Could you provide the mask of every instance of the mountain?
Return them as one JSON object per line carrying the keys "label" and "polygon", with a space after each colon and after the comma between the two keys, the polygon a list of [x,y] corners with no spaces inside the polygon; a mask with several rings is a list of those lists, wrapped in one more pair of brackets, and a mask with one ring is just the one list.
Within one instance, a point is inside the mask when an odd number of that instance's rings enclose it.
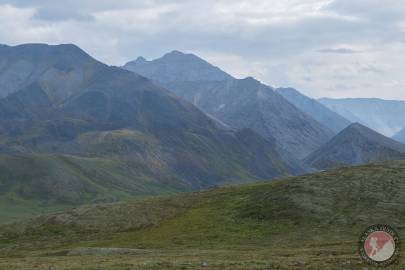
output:
{"label": "mountain", "polygon": [[[159,59],[151,61],[142,61],[142,65],[136,61],[123,67],[152,79],[181,97],[191,102],[209,115],[234,128],[250,128],[269,140],[274,141],[278,145],[279,153],[286,152],[285,156],[291,156],[296,159],[303,158],[334,136],[333,131],[319,123],[310,116],[297,108],[280,95],[275,92],[273,88],[269,87],[250,77],[245,79],[235,79],[196,56],[177,52],[168,54]],[[195,64],[182,65],[183,62],[192,62]],[[192,69],[196,66],[203,66],[206,68]],[[210,70],[212,77],[208,76],[206,70]],[[150,70],[159,70],[156,74]],[[173,76],[173,74],[183,74],[180,76]]]}
{"label": "mountain", "polygon": [[358,122],[371,128],[386,136],[390,137],[401,130],[405,125],[405,101],[390,100],[386,100],[374,98],[353,98],[337,99],[323,98],[318,100],[321,103],[352,122]]}
{"label": "mountain", "polygon": [[[137,190],[147,189],[146,183],[153,182],[156,187],[183,190],[195,190],[210,186],[274,178],[303,172],[302,168],[283,159],[278,153],[274,144],[248,129],[236,131],[223,127],[192,105],[141,76],[117,67],[111,67],[97,61],[74,45],[51,46],[42,44],[29,44],[12,47],[2,46],[1,53],[0,85],[4,86],[0,103],[0,152],[6,155],[25,154],[58,155],[72,155],[78,157],[99,158],[115,161],[130,168],[123,184],[115,178],[97,177],[99,190],[110,190],[110,181],[117,181],[115,189],[126,190],[132,194]],[[53,181],[43,182],[42,174],[30,169],[20,177],[31,179],[24,190],[32,191],[39,182],[53,186]],[[76,186],[76,182],[91,180],[77,176],[77,171],[67,170],[66,174],[62,174],[57,170],[61,177],[67,187]],[[43,196],[37,193],[18,192],[17,198],[47,201],[57,201],[60,194]],[[14,185],[1,186],[0,195],[16,190]],[[93,201],[95,196],[88,196],[83,192],[76,201]],[[48,163],[50,171],[54,166],[64,168],[65,163]],[[19,161],[10,157],[7,162]]]}
{"label": "mountain", "polygon": [[405,143],[405,128],[404,128],[401,130],[392,137],[394,139],[398,141],[398,142]]}
{"label": "mountain", "polygon": [[295,89],[291,88],[279,88],[275,90],[291,103],[298,108],[304,112],[308,114],[320,123],[327,127],[336,133],[338,133],[345,128],[350,125],[350,121],[349,121],[340,115],[329,109],[325,106],[316,100],[308,97],[302,94]]}
{"label": "mountain", "polygon": [[56,46],[46,46],[42,44],[26,44],[12,47],[6,45],[0,46],[0,96],[5,97],[36,82],[40,77],[44,87],[46,86],[47,94],[55,101],[65,98],[74,94],[85,82],[86,76],[90,76],[91,69],[99,63],[92,58],[86,53],[75,46],[68,44],[64,44]]}
{"label": "mountain", "polygon": [[131,163],[118,160],[99,157],[82,157],[67,155],[37,154],[0,154],[0,222],[12,221],[38,214],[88,203],[112,202],[124,199],[141,198],[148,196],[166,194],[188,190],[188,185],[183,182],[163,183],[137,167],[136,162]]}
{"label": "mountain", "polygon": [[131,202],[85,206],[0,227],[0,262],[9,269],[30,269],[35,265],[53,265],[56,269],[68,267],[90,268],[95,265],[100,268],[121,270],[130,267],[138,269],[203,269],[335,269],[363,269],[364,265],[358,253],[358,237],[371,224],[389,224],[398,230],[400,238],[404,237],[403,225],[405,220],[405,161],[392,161],[384,164],[370,164],[346,168],[264,183],[213,189],[207,191]]}
{"label": "mountain", "polygon": [[[200,58],[192,54],[187,54],[177,51],[173,51],[166,54],[162,57],[148,62],[143,56],[138,58],[134,61],[128,62],[123,68],[127,69],[151,79],[152,80],[161,82],[186,81],[219,81],[233,79],[230,75]],[[174,70],[173,66],[177,67]]]}
{"label": "mountain", "polygon": [[402,144],[380,134],[358,123],[354,123],[342,131],[322,147],[311,154],[305,159],[306,164],[318,169],[328,169],[343,166],[373,162],[380,162],[388,160],[405,159],[405,145]]}

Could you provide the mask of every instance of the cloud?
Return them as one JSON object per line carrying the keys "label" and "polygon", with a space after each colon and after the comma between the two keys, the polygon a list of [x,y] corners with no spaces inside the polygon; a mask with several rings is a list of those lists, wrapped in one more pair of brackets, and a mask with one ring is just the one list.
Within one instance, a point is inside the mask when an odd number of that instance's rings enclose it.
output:
{"label": "cloud", "polygon": [[267,83],[276,86],[293,86],[312,96],[373,96],[405,99],[403,74],[405,69],[402,64],[405,60],[405,2],[395,0],[386,0],[382,5],[380,0],[215,0],[200,1],[196,0],[74,0],[63,2],[48,0],[0,0],[0,43],[12,44],[32,42],[59,43],[75,43],[100,60],[111,64],[120,65],[141,55],[147,58],[156,58],[173,49],[196,53],[238,77],[254,76]]}
{"label": "cloud", "polygon": [[328,53],[345,54],[351,54],[358,53],[360,52],[351,49],[345,48],[339,48],[335,49],[324,49],[318,50],[318,52],[323,53]]}

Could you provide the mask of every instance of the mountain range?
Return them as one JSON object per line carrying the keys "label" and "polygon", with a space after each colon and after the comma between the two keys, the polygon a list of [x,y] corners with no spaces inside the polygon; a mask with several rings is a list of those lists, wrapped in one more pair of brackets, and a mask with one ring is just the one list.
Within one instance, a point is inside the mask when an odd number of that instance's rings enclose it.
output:
{"label": "mountain range", "polygon": [[195,55],[175,51],[151,62],[141,58],[127,64],[124,69],[101,63],[75,45],[24,44],[17,46],[0,46],[0,220],[14,220],[24,216],[85,203],[109,202],[162,194],[205,189],[210,187],[287,177],[324,169],[404,158],[405,146],[357,123],[353,124],[329,108],[291,88],[275,89],[252,78],[237,79]]}
{"label": "mountain range", "polygon": [[[263,138],[252,130],[246,129],[235,130],[224,126],[206,115],[193,105],[141,76],[117,67],[108,66],[96,60],[76,46],[70,44],[53,46],[41,44],[27,44],[12,47],[8,46],[0,47],[0,151],[5,156],[1,196],[50,202],[89,202],[97,200],[110,192],[116,197],[139,194],[153,186],[154,190],[143,194],[154,193],[158,190],[192,190],[229,183],[237,183],[262,179],[269,179],[302,173],[305,169],[279,154],[274,143]],[[112,177],[98,175],[97,166],[111,168]],[[25,164],[20,171],[14,172],[10,168],[16,169],[21,161]],[[66,192],[65,197],[59,195],[62,189]],[[81,160],[89,165],[81,168]],[[35,164],[47,164],[37,168]],[[44,169],[51,167],[49,173]]]}
{"label": "mountain range", "polygon": [[374,98],[346,98],[340,99],[322,98],[317,100],[330,109],[341,115],[352,122],[358,122],[386,136],[391,137],[405,127],[405,101],[391,100],[386,100]]}
{"label": "mountain range", "polygon": [[[310,98],[291,88],[273,88],[251,77],[237,79],[195,55],[173,51],[151,62],[141,57],[120,68],[101,63],[75,45],[24,44],[17,46],[0,45],[0,269],[62,269],[69,268],[142,269],[353,269],[363,266],[358,254],[358,236],[369,224],[388,223],[400,229],[405,220],[404,195],[405,147],[402,143],[404,130],[391,139],[366,126],[370,124],[387,133],[400,129],[400,121],[382,122],[391,115],[401,112],[401,103],[386,103],[373,114],[369,105],[375,101],[365,102],[364,111],[357,113],[354,105],[351,113],[341,116],[331,100]],[[350,123],[361,118],[361,123]]]}
{"label": "mountain range", "polygon": [[305,158],[305,162],[314,168],[321,169],[330,169],[339,167],[374,162],[381,162],[389,160],[396,160],[405,159],[405,145],[391,139],[380,134],[369,128],[358,123],[354,123],[342,131],[327,143],[307,157]]}
{"label": "mountain range", "polygon": [[331,129],[315,120],[310,114],[305,113],[289,102],[271,87],[265,85],[250,77],[243,79],[236,79],[202,59],[194,55],[174,51],[150,62],[142,58],[128,63],[123,67],[149,78],[172,91],[177,95],[191,102],[209,115],[234,128],[250,128],[269,140],[276,143],[280,152],[287,152],[289,156],[299,159],[303,158],[329,140],[335,133]]}

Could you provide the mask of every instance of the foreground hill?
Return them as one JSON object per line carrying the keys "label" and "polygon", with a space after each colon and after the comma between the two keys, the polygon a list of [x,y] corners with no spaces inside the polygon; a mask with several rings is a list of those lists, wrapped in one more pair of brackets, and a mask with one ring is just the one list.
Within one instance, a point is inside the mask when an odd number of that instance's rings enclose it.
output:
{"label": "foreground hill", "polygon": [[[26,258],[0,260],[0,266],[23,266],[52,264],[61,269],[80,263],[82,269],[92,269],[97,266],[114,269],[126,269],[131,266],[140,269],[199,269],[204,261],[208,269],[364,269],[356,250],[359,236],[370,224],[387,223],[395,227],[400,233],[400,237],[404,237],[405,207],[405,164],[402,160],[388,163],[357,166],[266,183],[218,189],[166,198],[157,198],[139,202],[107,204],[80,207],[66,212],[40,217],[1,228],[0,257],[19,255]],[[105,254],[100,262],[99,254]]]}
{"label": "foreground hill", "polygon": [[350,121],[333,111],[328,108],[316,100],[308,97],[302,94],[295,89],[291,88],[277,88],[276,91],[285,98],[291,103],[304,112],[308,114],[320,123],[327,127],[336,133],[338,133],[345,128],[350,125]]}
{"label": "foreground hill", "polygon": [[374,98],[351,98],[337,99],[323,98],[318,100],[330,109],[336,112],[352,122],[358,122],[386,136],[390,137],[401,130],[405,125],[405,101],[393,100],[386,100]]}
{"label": "foreground hill", "polygon": [[287,151],[289,156],[300,160],[334,136],[334,132],[294,106],[271,88],[252,78],[236,79],[198,57],[192,54],[186,54],[179,52],[173,52],[153,61],[140,60],[128,63],[124,68],[136,72],[157,82],[172,91],[177,95],[191,102],[208,114],[228,125],[235,128],[250,128],[269,140],[275,140],[280,152]]}
{"label": "foreground hill", "polygon": [[[99,62],[74,45],[64,45],[52,46],[41,44],[28,44],[13,47],[5,46],[0,47],[1,64],[0,75],[1,96],[0,103],[0,152],[7,154],[22,153],[63,154],[110,159],[125,163],[136,171],[132,182],[142,184],[145,178],[154,179],[167,187],[187,185],[189,190],[224,184],[274,178],[303,172],[302,168],[279,155],[274,144],[248,129],[236,131],[225,128],[207,116],[194,106],[137,74],[115,67],[111,67]],[[25,177],[40,181],[37,175],[26,173]]]}
{"label": "foreground hill", "polygon": [[318,169],[327,169],[344,166],[373,162],[380,162],[390,160],[405,159],[405,145],[384,136],[358,123],[352,124],[341,132],[319,149],[307,157],[304,161],[309,165]]}

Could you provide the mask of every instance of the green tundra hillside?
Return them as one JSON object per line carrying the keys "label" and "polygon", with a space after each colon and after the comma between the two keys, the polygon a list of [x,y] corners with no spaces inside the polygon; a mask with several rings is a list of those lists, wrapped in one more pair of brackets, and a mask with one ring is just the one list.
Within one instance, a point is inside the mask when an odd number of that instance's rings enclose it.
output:
{"label": "green tundra hillside", "polygon": [[394,161],[388,163],[357,166],[264,183],[213,189],[207,191],[136,201],[84,206],[55,214],[42,216],[2,227],[0,268],[9,269],[19,265],[25,269],[40,269],[45,266],[53,265],[58,269],[95,269],[94,264],[103,269],[296,269],[364,269],[356,250],[359,236],[367,226],[377,223],[388,223],[395,227],[404,239],[405,209],[405,161]]}
{"label": "green tundra hillside", "polygon": [[125,162],[118,160],[103,158],[91,158],[66,155],[24,154],[14,154],[10,155],[0,155],[0,222],[7,222],[41,213],[45,213],[86,203],[112,202],[132,198],[141,197],[187,190],[187,186],[173,183],[162,183],[147,176],[145,169],[141,170],[135,162]]}

